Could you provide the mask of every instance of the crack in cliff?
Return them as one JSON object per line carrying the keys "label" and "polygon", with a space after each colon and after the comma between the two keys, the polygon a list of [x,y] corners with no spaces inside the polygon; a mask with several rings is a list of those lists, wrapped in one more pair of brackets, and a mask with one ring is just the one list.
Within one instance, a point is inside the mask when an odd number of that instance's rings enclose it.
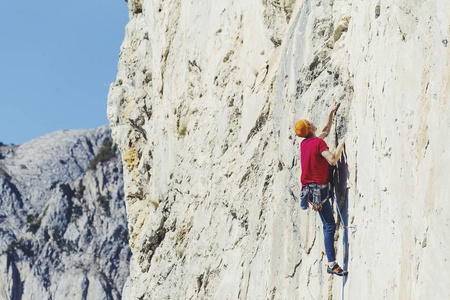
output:
{"label": "crack in cliff", "polygon": [[[308,237],[309,235],[306,236],[305,247],[307,247],[305,250],[306,254],[309,254],[311,251],[315,243],[316,237],[316,231],[314,227],[314,236],[311,244],[308,248],[306,245],[308,244]],[[306,232],[309,232],[310,224],[310,214],[308,214],[308,216]]]}
{"label": "crack in cliff", "polygon": [[144,128],[142,128],[142,124],[140,125],[137,123],[143,123],[143,120],[141,119],[135,120],[129,119],[130,124],[133,129],[139,133],[140,133],[143,138],[147,141],[147,134]]}
{"label": "crack in cliff", "polygon": [[293,270],[292,274],[286,276],[285,278],[293,278],[295,276],[297,269],[301,264],[302,263],[302,259],[300,259],[300,261],[294,266],[294,270]]}
{"label": "crack in cliff", "polygon": [[246,142],[246,143],[259,132],[260,132],[266,123],[269,118],[270,112],[270,106],[269,104],[266,108],[260,115],[256,121],[254,126],[250,131],[247,137]]}
{"label": "crack in cliff", "polygon": [[159,227],[153,232],[153,234],[144,241],[140,250],[138,260],[140,266],[143,273],[145,273],[149,271],[151,264],[153,258],[157,248],[161,245],[166,235],[167,231],[165,227],[165,222],[167,217],[163,216],[161,220]]}
{"label": "crack in cliff", "polygon": [[308,254],[309,254],[314,246],[316,238],[316,234],[314,234],[314,238],[310,246],[305,250],[307,255]]}

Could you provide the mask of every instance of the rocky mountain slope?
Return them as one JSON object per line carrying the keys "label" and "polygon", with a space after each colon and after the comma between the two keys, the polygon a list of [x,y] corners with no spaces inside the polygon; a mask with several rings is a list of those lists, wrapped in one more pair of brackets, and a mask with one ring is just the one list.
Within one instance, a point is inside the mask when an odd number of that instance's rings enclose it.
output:
{"label": "rocky mountain slope", "polygon": [[96,129],[60,131],[38,138],[19,146],[0,146],[0,299],[121,299],[122,291],[129,273],[129,259],[131,254],[128,244],[128,234],[123,189],[122,163],[118,150],[111,140],[109,127],[104,126]]}
{"label": "rocky mountain slope", "polygon": [[[123,154],[125,194],[130,232],[132,299],[316,299],[345,297],[349,299],[445,299],[450,267],[446,254],[450,252],[447,230],[450,214],[445,208],[450,160],[449,56],[450,2],[445,0],[395,1],[365,0],[293,0],[233,1],[129,0],[130,19],[121,51],[117,80],[109,89],[108,112],[113,136]],[[312,211],[300,211],[298,200],[300,187],[299,140],[292,129],[297,120],[307,118],[321,127],[334,100],[342,103],[327,143],[333,148],[339,138],[346,137],[345,155],[339,166],[338,199],[349,226],[347,263],[350,274],[345,282],[326,273],[320,218]],[[337,256],[342,264],[344,229],[339,225],[336,237]]]}

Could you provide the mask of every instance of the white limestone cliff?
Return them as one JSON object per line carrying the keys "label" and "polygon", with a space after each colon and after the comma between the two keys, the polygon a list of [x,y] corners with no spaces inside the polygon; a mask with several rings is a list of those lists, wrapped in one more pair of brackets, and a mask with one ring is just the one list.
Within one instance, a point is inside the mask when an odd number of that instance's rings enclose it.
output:
{"label": "white limestone cliff", "polygon": [[[446,230],[450,217],[446,206],[450,155],[447,149],[450,140],[449,77],[450,4],[447,0],[395,1],[368,0],[240,1],[129,0],[130,19],[121,51],[117,81],[109,89],[108,112],[113,137],[123,154],[125,190],[132,253],[130,299],[306,299],[339,298],[344,291],[345,299],[446,299],[450,265],[446,254],[450,252]],[[300,185],[299,140],[292,129],[297,119],[306,118],[322,126],[333,101],[341,102],[332,133],[325,141],[333,148],[337,138],[346,137],[345,155],[339,166],[338,198],[346,220],[352,227],[348,235],[348,278],[342,291],[342,279],[329,276],[326,272],[320,218],[312,211],[300,211],[298,200]],[[342,265],[343,229],[339,226],[336,237],[337,256]]]}

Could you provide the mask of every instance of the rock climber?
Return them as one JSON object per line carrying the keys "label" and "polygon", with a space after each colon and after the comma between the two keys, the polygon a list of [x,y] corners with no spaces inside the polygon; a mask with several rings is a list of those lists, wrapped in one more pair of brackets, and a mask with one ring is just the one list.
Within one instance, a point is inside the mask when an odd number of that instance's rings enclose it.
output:
{"label": "rock climber", "polygon": [[343,149],[345,139],[341,140],[334,153],[330,151],[326,143],[323,139],[327,137],[330,131],[334,114],[340,106],[340,103],[335,103],[328,116],[327,122],[320,134],[316,135],[317,128],[309,121],[305,119],[298,121],[295,125],[295,131],[296,135],[304,139],[301,143],[301,166],[302,170],[301,179],[302,186],[301,201],[301,209],[307,209],[308,200],[314,210],[318,211],[323,224],[324,241],[326,253],[328,261],[327,272],[333,274],[340,276],[347,275],[342,269],[336,261],[334,243],[334,237],[336,229],[336,225],[329,199],[329,185],[328,181],[329,175],[329,164],[335,166],[340,157]]}

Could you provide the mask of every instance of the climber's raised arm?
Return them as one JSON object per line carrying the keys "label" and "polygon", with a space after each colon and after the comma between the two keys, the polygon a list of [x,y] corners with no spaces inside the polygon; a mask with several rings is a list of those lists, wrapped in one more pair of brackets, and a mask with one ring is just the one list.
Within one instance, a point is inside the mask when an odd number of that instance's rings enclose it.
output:
{"label": "climber's raised arm", "polygon": [[327,161],[330,165],[335,166],[337,162],[340,158],[344,145],[345,141],[345,139],[342,139],[339,144],[334,153],[327,149],[321,152],[321,154]]}
{"label": "climber's raised arm", "polygon": [[340,103],[336,102],[335,101],[335,106],[333,107],[329,113],[326,125],[323,127],[322,132],[317,136],[322,139],[323,139],[327,137],[331,129],[333,117],[333,114],[336,112],[340,105]]}

